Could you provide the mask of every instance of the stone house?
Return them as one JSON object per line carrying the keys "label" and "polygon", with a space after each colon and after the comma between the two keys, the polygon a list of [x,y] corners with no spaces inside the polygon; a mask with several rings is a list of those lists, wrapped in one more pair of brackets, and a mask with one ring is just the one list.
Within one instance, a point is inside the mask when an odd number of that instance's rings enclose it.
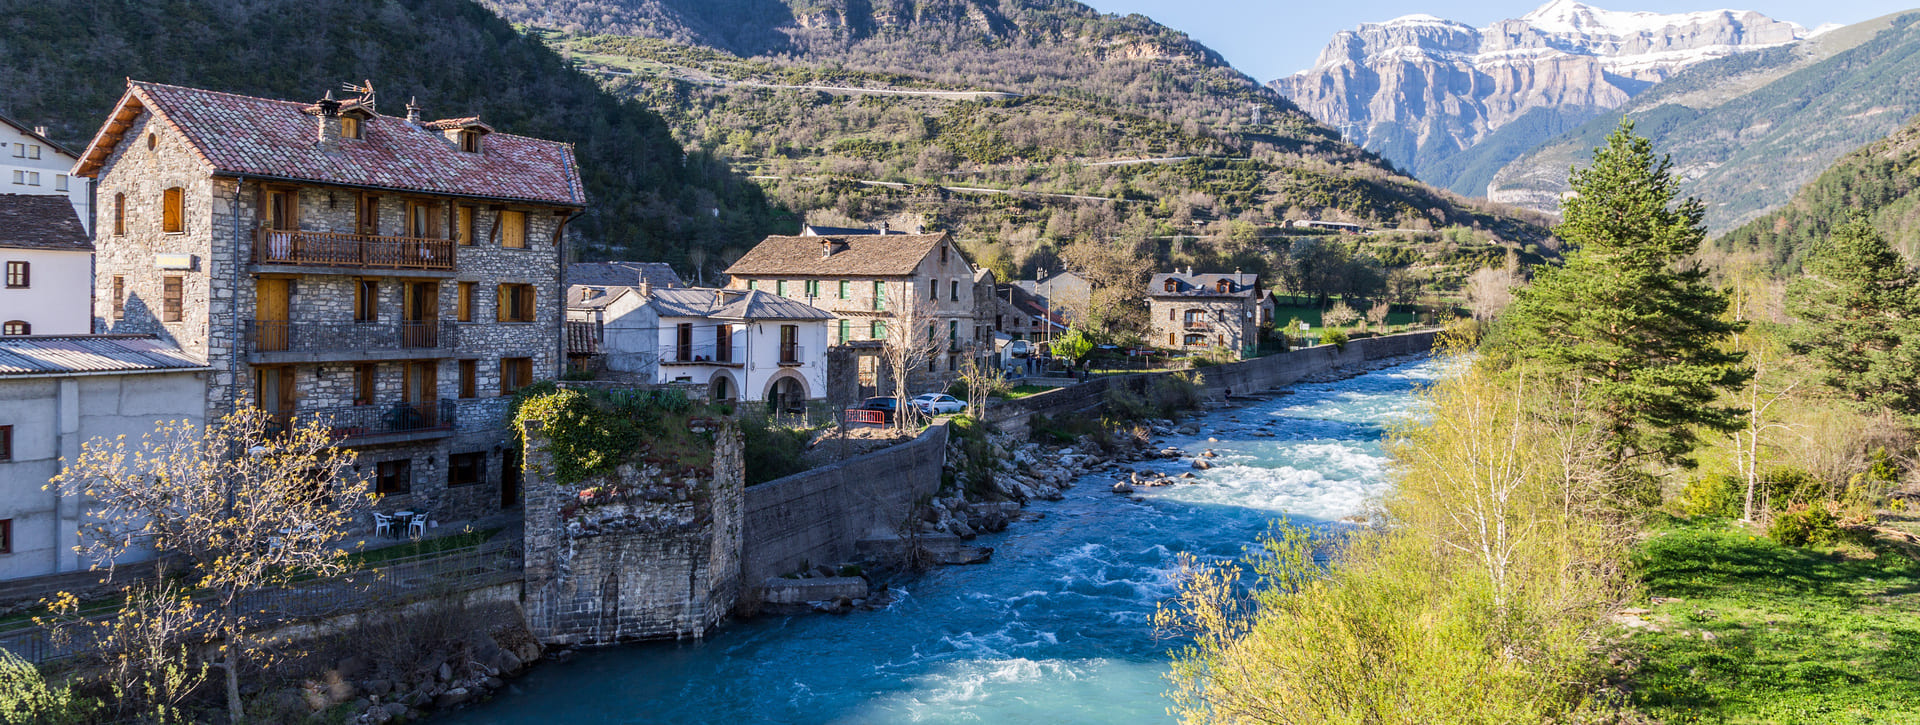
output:
{"label": "stone house", "polygon": [[67,200],[77,218],[90,235],[93,228],[92,188],[89,179],[71,176],[71,170],[78,157],[73,151],[49,138],[44,127],[32,127],[0,113],[0,193],[53,196]]}
{"label": "stone house", "polygon": [[909,382],[913,390],[943,390],[951,382],[975,340],[975,272],[947,233],[931,234],[881,234],[768,237],[725,270],[731,288],[765,291],[823,309],[835,315],[828,330],[829,344],[857,351],[851,358],[862,394],[884,395],[893,393],[890,374],[884,369],[884,342],[902,305],[913,304],[926,312],[926,329],[914,331],[941,346],[924,370],[914,370]]}
{"label": "stone house", "polygon": [[607,370],[632,375],[649,384],[692,383],[705,386],[709,400],[766,400],[788,410],[825,396],[829,321],[835,320],[833,314],[797,301],[756,290],[696,288],[660,288],[644,283],[633,287],[572,287],[568,312],[570,320],[592,320]]}
{"label": "stone house", "polygon": [[90,298],[92,283],[93,244],[68,199],[56,196],[12,194],[0,194],[0,278],[0,335],[70,335],[91,333]]}
{"label": "stone house", "polygon": [[96,179],[101,212],[92,313],[98,330],[156,335],[214,370],[203,392],[204,414],[214,418],[245,400],[287,417],[323,419],[359,457],[358,469],[372,476],[384,510],[428,510],[439,520],[472,518],[518,504],[520,462],[505,420],[512,392],[538,379],[555,377],[562,362],[560,265],[567,223],[586,203],[570,145],[497,132],[475,117],[426,122],[411,104],[405,118],[378,114],[371,98],[292,102],[133,81],[74,169],[75,175]]}
{"label": "stone house", "polygon": [[1040,301],[1043,305],[1068,321],[1090,309],[1093,289],[1091,282],[1078,274],[1070,271],[1056,272],[1050,275],[1041,269],[1034,280],[1022,280],[1010,282]]}
{"label": "stone house", "polygon": [[1273,302],[1270,293],[1260,287],[1258,275],[1239,273],[1194,273],[1190,267],[1184,272],[1159,273],[1152,276],[1147,292],[1153,333],[1149,341],[1171,349],[1198,352],[1221,347],[1240,357],[1252,357],[1259,341],[1258,330],[1272,324]]}
{"label": "stone house", "polygon": [[[200,425],[210,368],[205,363],[150,335],[84,335],[0,337],[0,580],[88,570],[93,563],[77,554],[82,513],[93,508],[89,502],[42,488],[61,470],[61,459],[76,460],[85,441],[124,435],[133,442],[152,430],[156,420],[181,420]],[[122,563],[148,558],[147,552],[128,552]],[[71,208],[56,197],[56,203],[71,216]]]}

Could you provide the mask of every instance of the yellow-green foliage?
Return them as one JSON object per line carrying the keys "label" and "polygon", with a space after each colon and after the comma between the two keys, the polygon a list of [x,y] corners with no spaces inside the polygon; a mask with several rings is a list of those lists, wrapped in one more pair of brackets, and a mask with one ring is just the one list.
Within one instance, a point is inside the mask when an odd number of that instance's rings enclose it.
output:
{"label": "yellow-green foliage", "polygon": [[76,698],[66,685],[48,683],[36,667],[10,652],[0,649],[0,723],[33,723],[48,725],[85,722],[89,713],[97,709],[93,703]]}
{"label": "yellow-green foliage", "polygon": [[547,439],[557,481],[568,484],[611,471],[622,462],[645,457],[647,462],[693,468],[705,467],[711,460],[711,435],[688,431],[687,416],[702,412],[678,390],[591,392],[574,389],[556,389],[517,398],[514,425],[523,435],[530,423],[540,426]]}
{"label": "yellow-green foliage", "polygon": [[1337,562],[1325,570],[1313,566],[1314,539],[1304,530],[1283,528],[1248,558],[1259,579],[1250,598],[1242,594],[1236,568],[1194,568],[1183,595],[1158,614],[1158,625],[1193,637],[1193,644],[1178,653],[1173,670],[1175,709],[1185,723],[1530,723],[1558,721],[1589,711],[1597,674],[1593,669],[1603,615],[1626,595],[1618,516],[1599,502],[1615,477],[1606,473],[1602,440],[1557,406],[1569,397],[1529,379],[1493,376],[1459,362],[1462,371],[1428,391],[1434,422],[1398,432],[1392,445],[1398,487],[1381,512],[1391,525],[1357,532],[1340,541]]}

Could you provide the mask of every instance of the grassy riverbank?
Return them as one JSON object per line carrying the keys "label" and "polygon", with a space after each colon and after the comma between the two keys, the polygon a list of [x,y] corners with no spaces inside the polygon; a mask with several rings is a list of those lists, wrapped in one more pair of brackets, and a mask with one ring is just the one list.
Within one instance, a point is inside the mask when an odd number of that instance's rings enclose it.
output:
{"label": "grassy riverbank", "polygon": [[1628,640],[1640,661],[1626,680],[1638,710],[1667,723],[1920,723],[1920,562],[1895,553],[1852,546],[1817,549],[1784,546],[1734,523],[1673,521],[1656,524],[1633,554],[1649,603],[1646,614],[1629,614],[1628,623],[1643,623]]}

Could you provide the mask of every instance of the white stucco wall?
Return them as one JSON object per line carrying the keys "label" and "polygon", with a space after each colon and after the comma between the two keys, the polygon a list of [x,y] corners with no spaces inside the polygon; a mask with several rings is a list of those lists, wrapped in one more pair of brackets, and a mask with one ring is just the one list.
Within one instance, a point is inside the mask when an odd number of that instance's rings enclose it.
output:
{"label": "white stucco wall", "polygon": [[51,251],[0,247],[0,271],[9,260],[30,262],[30,286],[24,289],[7,287],[0,280],[0,321],[23,320],[30,324],[32,335],[61,335],[91,333],[92,253],[79,251]]}
{"label": "white stucco wall", "polygon": [[[68,196],[82,224],[91,234],[93,219],[89,208],[91,179],[67,176],[77,159],[5,123],[0,123],[0,193]],[[16,171],[26,172],[27,176],[16,182]],[[38,184],[33,184],[31,174],[38,174]],[[65,178],[66,190],[60,190],[61,178]],[[32,158],[37,150],[38,158]]]}
{"label": "white stucco wall", "polygon": [[[160,420],[185,419],[201,424],[206,385],[204,371],[23,378],[0,377],[0,424],[13,426],[13,460],[0,462],[0,519],[12,519],[12,553],[0,554],[0,580],[83,570],[89,565],[75,551],[78,518],[87,507],[80,501],[62,498],[43,488],[59,470],[59,459],[78,457],[83,441],[125,435],[132,446]],[[148,558],[144,553],[124,558],[123,562]]]}

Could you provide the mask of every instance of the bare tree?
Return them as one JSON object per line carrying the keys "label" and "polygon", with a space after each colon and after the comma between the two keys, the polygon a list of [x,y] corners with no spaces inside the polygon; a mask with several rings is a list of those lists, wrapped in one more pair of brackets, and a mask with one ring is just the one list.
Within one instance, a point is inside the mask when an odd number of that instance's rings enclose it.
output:
{"label": "bare tree", "polygon": [[[257,636],[264,614],[246,601],[251,594],[284,585],[297,576],[338,576],[348,568],[347,554],[336,544],[373,500],[365,477],[349,472],[355,454],[336,446],[328,422],[312,419],[287,422],[248,404],[203,428],[186,421],[165,422],[134,446],[123,437],[91,440],[51,483],[65,495],[93,501],[81,531],[84,552],[112,576],[112,561],[142,546],[186,564],[194,588],[208,592],[200,613],[208,642],[217,646],[232,723],[244,720],[238,680],[243,655],[258,672],[271,657],[288,655]],[[166,604],[167,597],[133,598]]]}
{"label": "bare tree", "polygon": [[908,426],[908,418],[916,414],[909,404],[909,382],[912,372],[938,358],[947,348],[948,341],[938,335],[935,326],[937,308],[933,301],[917,297],[909,291],[898,304],[890,304],[893,318],[889,321],[883,353],[893,373],[896,396],[895,424],[904,431]]}
{"label": "bare tree", "polygon": [[1380,328],[1384,332],[1387,319],[1391,311],[1391,304],[1387,301],[1383,300],[1370,308],[1367,313],[1367,319],[1376,327]]}
{"label": "bare tree", "polygon": [[1345,327],[1361,319],[1361,314],[1346,303],[1343,301],[1335,303],[1322,314],[1323,325],[1330,327]]}
{"label": "bare tree", "polygon": [[1490,267],[1480,269],[1470,276],[1466,290],[1468,306],[1476,320],[1487,321],[1495,317],[1513,301],[1513,290],[1517,281],[1515,275],[1507,269]]}
{"label": "bare tree", "polygon": [[[989,396],[1007,391],[1011,387],[1004,370],[992,362],[983,362],[983,357],[969,355],[959,371],[959,377],[966,387],[968,415],[977,421],[985,422]],[[990,357],[984,360],[994,360]]]}

